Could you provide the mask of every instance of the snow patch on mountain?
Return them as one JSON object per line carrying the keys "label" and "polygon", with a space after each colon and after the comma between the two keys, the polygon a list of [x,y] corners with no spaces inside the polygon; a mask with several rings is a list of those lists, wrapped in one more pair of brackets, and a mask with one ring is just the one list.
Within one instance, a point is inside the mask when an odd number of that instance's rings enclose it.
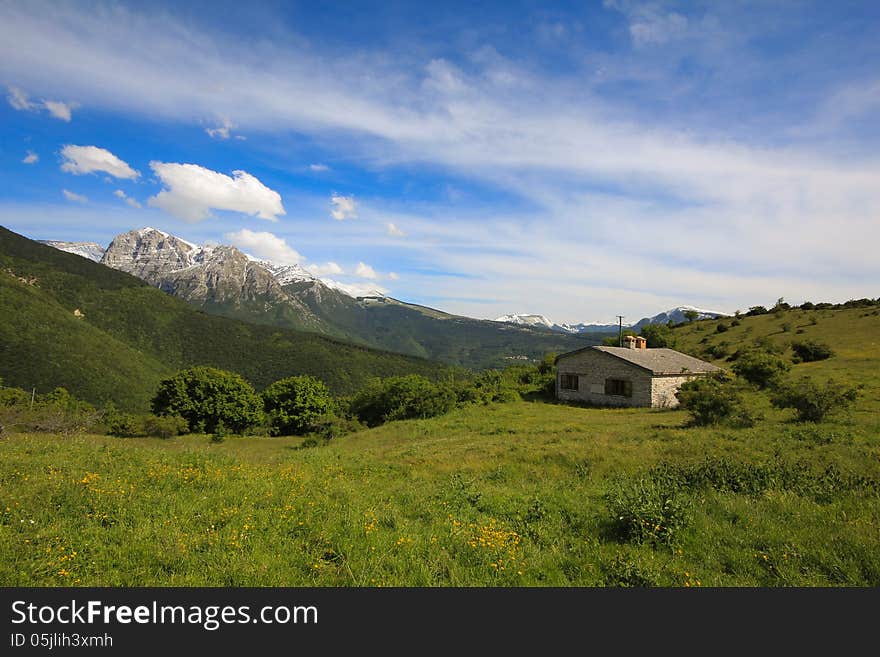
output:
{"label": "snow patch on mountain", "polygon": [[[511,323],[523,326],[539,327],[561,332],[573,334],[603,332],[612,332],[619,329],[619,324],[615,323],[591,322],[586,322],[574,324],[557,323],[540,314],[507,314],[496,319],[493,321]],[[664,324],[669,322],[678,323],[688,321],[686,313],[693,311],[697,313],[696,319],[711,319],[719,317],[728,316],[728,314],[717,311],[702,309],[688,305],[683,305],[660,313],[652,317],[646,317],[636,322],[626,322],[622,324],[624,328],[638,329],[648,324]]]}
{"label": "snow patch on mountain", "polygon": [[105,248],[94,242],[70,242],[50,240],[41,240],[40,243],[53,247],[59,250],[74,254],[99,263],[105,252]]}

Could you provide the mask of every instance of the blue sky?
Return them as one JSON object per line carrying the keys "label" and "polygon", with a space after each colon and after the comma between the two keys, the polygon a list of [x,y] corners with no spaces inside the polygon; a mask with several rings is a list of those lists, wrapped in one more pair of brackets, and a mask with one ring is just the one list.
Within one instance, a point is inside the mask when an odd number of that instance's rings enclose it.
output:
{"label": "blue sky", "polygon": [[231,242],[257,256],[300,264],[333,280],[471,316],[489,318],[512,312],[542,313],[559,322],[612,321],[618,313],[634,320],[682,303],[730,311],[785,298],[791,302],[877,297],[880,280],[880,118],[880,4],[873,2],[606,2],[413,3],[223,3],[152,4],[7,2],[0,5],[0,171],[0,224],[34,238],[108,242],[117,233],[150,224],[195,242]]}

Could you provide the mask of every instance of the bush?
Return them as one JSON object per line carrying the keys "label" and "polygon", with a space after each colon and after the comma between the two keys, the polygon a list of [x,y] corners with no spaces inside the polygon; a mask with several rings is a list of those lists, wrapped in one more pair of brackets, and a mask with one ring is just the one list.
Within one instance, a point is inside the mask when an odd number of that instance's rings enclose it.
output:
{"label": "bush", "polygon": [[144,435],[144,425],[140,418],[132,414],[116,412],[113,416],[109,417],[105,420],[109,435],[120,437],[134,437]]}
{"label": "bush", "polygon": [[835,354],[827,344],[810,341],[804,341],[802,342],[796,342],[791,345],[794,352],[797,362],[812,362],[827,359]]}
{"label": "bush", "polygon": [[668,324],[649,324],[642,327],[639,334],[646,339],[648,348],[674,348],[676,343],[676,336]]}
{"label": "bush", "polygon": [[754,306],[750,307],[747,313],[745,313],[745,316],[756,316],[765,314],[769,313],[765,306]]}
{"label": "bush", "polygon": [[691,380],[682,384],[676,394],[682,408],[688,410],[692,417],[691,424],[698,426],[707,426],[726,422],[735,426],[752,426],[755,420],[746,407],[741,398],[738,385],[727,375],[722,373]]}
{"label": "bush", "polygon": [[386,421],[415,418],[426,418],[444,414],[454,407],[456,398],[452,390],[447,385],[435,384],[420,375],[410,375],[401,377],[393,377],[382,380],[373,380],[351,400],[351,412],[362,422],[370,426],[376,426]]}
{"label": "bush", "polygon": [[724,322],[719,322],[716,326],[716,332],[719,333],[723,333],[729,330],[730,326]]}
{"label": "bush", "polygon": [[687,506],[683,501],[675,488],[648,475],[641,475],[633,479],[622,479],[613,484],[606,497],[614,525],[624,539],[638,544],[673,545],[677,539],[680,532],[687,524]]}
{"label": "bush", "polygon": [[329,391],[323,382],[311,376],[294,376],[274,382],[262,393],[264,408],[270,423],[270,431],[272,435],[302,435],[312,431],[316,418],[329,414],[334,404]]}
{"label": "bush", "polygon": [[143,426],[145,435],[167,439],[176,436],[185,434],[189,432],[189,427],[187,421],[183,418],[179,416],[159,416],[151,415],[144,419]]}
{"label": "bush", "polygon": [[312,419],[310,429],[313,435],[318,436],[327,442],[338,437],[361,430],[363,427],[357,420],[348,418],[341,417],[332,413],[328,413]]}
{"label": "bush", "polygon": [[738,357],[732,368],[737,375],[762,389],[769,387],[779,380],[781,376],[787,372],[792,365],[779,356],[761,349],[750,349]]}
{"label": "bush", "polygon": [[262,404],[250,384],[237,374],[209,367],[194,367],[179,372],[172,377],[161,382],[157,393],[152,402],[152,412],[159,416],[177,415],[183,417],[188,423],[190,431],[216,433],[221,425],[238,434],[260,421]]}
{"label": "bush", "polygon": [[795,410],[799,421],[820,422],[828,415],[848,408],[859,397],[861,386],[845,386],[830,379],[822,386],[817,384],[806,376],[794,382],[789,382],[781,386],[771,397],[771,403],[778,408],[791,408]]}

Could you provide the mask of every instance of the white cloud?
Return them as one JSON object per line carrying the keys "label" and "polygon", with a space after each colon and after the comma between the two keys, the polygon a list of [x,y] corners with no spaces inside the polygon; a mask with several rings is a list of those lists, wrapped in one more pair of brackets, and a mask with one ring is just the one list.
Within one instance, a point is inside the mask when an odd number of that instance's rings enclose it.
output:
{"label": "white cloud", "polygon": [[334,193],[331,197],[331,216],[337,220],[343,220],[357,217],[356,209],[357,205],[353,196],[341,196]]}
{"label": "white cloud", "polygon": [[139,172],[133,169],[126,163],[108,150],[94,146],[65,145],[61,150],[61,154],[65,161],[61,165],[61,170],[77,175],[82,175],[97,172],[104,172],[121,179],[134,179],[140,176]]}
{"label": "white cloud", "polygon": [[86,196],[75,193],[70,191],[66,189],[63,189],[62,192],[64,196],[67,200],[75,202],[82,203],[88,202],[88,198]]}
{"label": "white cloud", "polygon": [[31,101],[27,93],[18,87],[8,86],[9,93],[7,97],[9,104],[15,109],[21,111],[38,111],[41,109],[45,109],[54,117],[67,122],[71,121],[71,110],[77,105],[74,103],[69,103],[47,100],[36,102]]}
{"label": "white cloud", "polygon": [[312,274],[319,277],[333,275],[339,275],[344,273],[343,269],[336,263],[331,261],[326,263],[323,265],[309,265],[305,268]]}
{"label": "white cloud", "polygon": [[395,272],[389,272],[387,276],[389,278],[388,279],[396,281],[400,278],[398,274]]}
{"label": "white cloud", "polygon": [[123,200],[131,207],[136,208],[142,208],[142,205],[136,200],[128,196],[123,190],[118,189],[114,191],[114,196]]}
{"label": "white cloud", "polygon": [[32,111],[38,109],[38,105],[30,101],[28,95],[22,90],[16,87],[9,86],[8,89],[9,93],[7,97],[9,104],[15,109],[21,111]]}
{"label": "white cloud", "polygon": [[229,139],[232,130],[235,126],[228,118],[222,118],[220,126],[213,128],[206,128],[205,130],[208,135],[213,138],[223,140]]}
{"label": "white cloud", "polygon": [[395,225],[396,224],[390,222],[386,224],[386,231],[387,235],[394,237],[405,237],[406,233]]}
{"label": "white cloud", "polygon": [[71,111],[74,104],[57,101],[52,101],[46,100],[43,104],[52,116],[63,121],[70,122],[72,117]]}
{"label": "white cloud", "polygon": [[244,171],[238,170],[232,172],[232,177],[194,164],[168,163],[154,161],[149,164],[155,174],[167,188],[148,200],[148,204],[161,209],[186,221],[195,222],[211,216],[211,209],[234,211],[275,222],[280,215],[286,214],[279,193],[267,187],[254,176]]}
{"label": "white cloud", "polygon": [[324,164],[318,163],[310,164],[308,168],[314,172],[325,172],[330,170],[330,167]]}
{"label": "white cloud", "polygon": [[281,265],[299,264],[303,257],[296,250],[289,246],[285,240],[269,232],[258,232],[247,229],[242,229],[238,231],[226,233],[225,238],[241,250],[254,256]]}
{"label": "white cloud", "polygon": [[376,271],[370,266],[362,262],[359,262],[353,274],[358,277],[367,279],[374,280],[378,279],[378,275]]}
{"label": "white cloud", "polygon": [[638,47],[655,44],[660,45],[684,36],[688,33],[689,23],[687,17],[675,12],[665,12],[659,6],[649,3],[634,3],[623,0],[605,0],[605,6],[620,11],[626,15],[629,21],[629,32],[634,45]]}
{"label": "white cloud", "polygon": [[26,164],[33,164],[39,162],[39,155],[31,150],[28,150],[26,155],[22,162]]}

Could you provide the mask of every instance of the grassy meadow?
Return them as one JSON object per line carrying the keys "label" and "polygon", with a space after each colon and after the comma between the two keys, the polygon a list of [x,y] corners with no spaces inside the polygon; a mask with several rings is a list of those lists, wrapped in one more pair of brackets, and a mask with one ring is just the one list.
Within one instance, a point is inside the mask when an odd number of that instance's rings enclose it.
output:
{"label": "grassy meadow", "polygon": [[865,384],[863,394],[853,408],[819,424],[794,423],[791,411],[773,409],[762,392],[749,393],[750,406],[764,417],[752,428],[688,427],[685,411],[587,408],[533,401],[467,407],[438,418],[393,422],[302,450],[302,438],[229,437],[219,444],[202,435],[168,439],[10,434],[0,444],[0,585],[460,586],[878,586],[880,579],[880,319],[872,310],[849,309],[752,316],[721,334],[712,320],[677,329],[680,347],[694,353],[725,340],[733,348],[763,334],[781,342],[806,338],[828,342],[837,354],[829,360],[795,365],[792,372]]}

